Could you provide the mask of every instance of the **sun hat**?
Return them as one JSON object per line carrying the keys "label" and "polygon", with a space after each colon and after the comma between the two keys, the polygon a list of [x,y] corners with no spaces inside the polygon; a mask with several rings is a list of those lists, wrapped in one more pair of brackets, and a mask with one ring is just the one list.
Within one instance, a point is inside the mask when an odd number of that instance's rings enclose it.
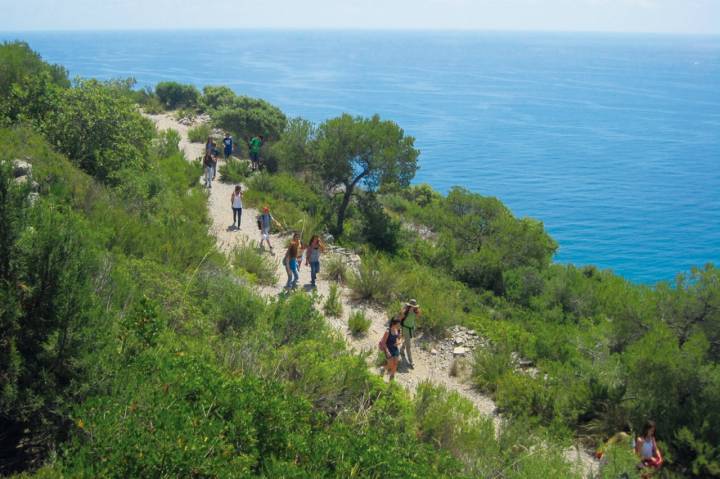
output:
{"label": "sun hat", "polygon": [[415,299],[411,299],[410,301],[406,303],[406,306],[417,307],[418,305],[417,301]]}

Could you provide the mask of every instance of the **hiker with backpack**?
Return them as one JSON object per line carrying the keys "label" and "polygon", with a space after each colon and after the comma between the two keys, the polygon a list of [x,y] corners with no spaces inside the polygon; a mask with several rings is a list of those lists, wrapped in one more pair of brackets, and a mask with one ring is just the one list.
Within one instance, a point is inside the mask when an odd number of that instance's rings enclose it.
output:
{"label": "hiker with backpack", "polygon": [[320,254],[325,251],[325,247],[320,239],[319,235],[313,235],[305,252],[306,263],[305,264],[310,266],[311,272],[311,286],[315,289],[317,275],[320,270]]}
{"label": "hiker with backpack", "polygon": [[[233,223],[232,227],[238,229],[240,228],[242,213],[243,204],[242,201],[243,193],[240,185],[236,185],[232,194],[231,195],[231,205],[233,212]],[[237,228],[235,225],[237,220]]]}
{"label": "hiker with backpack", "polygon": [[414,337],[414,331],[416,327],[416,323],[420,316],[421,312],[417,302],[415,299],[411,299],[403,308],[400,314],[403,337],[404,337],[403,345],[401,351],[400,351],[405,361],[410,369],[414,368],[411,349],[412,338]]}
{"label": "hiker with backpack", "polygon": [[258,135],[251,138],[248,143],[251,162],[251,169],[256,172],[259,168],[259,157],[261,149],[264,139],[262,135]]}
{"label": "hiker with backpack", "polygon": [[294,233],[287,250],[283,262],[285,265],[288,276],[288,280],[286,284],[286,289],[294,289],[297,285],[299,279],[298,262],[301,261],[302,254],[301,250],[300,237],[299,233]]}
{"label": "hiker with backpack", "polygon": [[379,348],[386,354],[386,363],[383,371],[388,373],[390,381],[393,381],[397,371],[400,353],[400,348],[403,341],[403,338],[400,326],[401,322],[397,317],[392,318],[388,329],[384,334],[379,344]]}
{"label": "hiker with backpack", "polygon": [[261,240],[259,246],[261,248],[263,248],[263,241],[267,242],[268,247],[271,254],[274,254],[272,246],[270,242],[270,230],[273,223],[279,227],[281,226],[273,217],[270,213],[268,206],[264,206],[262,214],[257,217],[257,222],[258,228],[261,233]]}

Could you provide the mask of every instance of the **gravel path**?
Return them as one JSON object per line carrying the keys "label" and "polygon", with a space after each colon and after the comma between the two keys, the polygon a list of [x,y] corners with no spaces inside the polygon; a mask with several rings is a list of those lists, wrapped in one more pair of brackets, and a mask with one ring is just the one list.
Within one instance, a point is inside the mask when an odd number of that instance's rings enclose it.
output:
{"label": "gravel path", "polygon": [[[413,395],[419,384],[426,381],[455,391],[472,402],[481,414],[492,417],[497,431],[502,424],[492,399],[478,392],[461,378],[467,379],[466,359],[458,358],[459,374],[450,375],[454,360],[451,347],[446,343],[431,343],[420,337],[413,344],[414,370],[401,365],[394,379]],[[343,335],[350,349],[360,352],[370,351],[369,362],[373,362],[376,356],[377,344],[387,327],[387,319],[384,312],[368,305],[352,302],[347,287],[341,287],[343,308],[343,314],[340,318],[325,317],[329,324]],[[253,208],[243,208],[242,220],[240,229],[232,229],[231,195],[235,186],[215,181],[209,191],[208,207],[212,222],[211,233],[216,237],[219,248],[227,253],[237,245],[251,241],[259,244],[260,236],[255,220],[259,212]],[[158,129],[174,129],[181,134],[180,147],[188,161],[203,156],[204,144],[190,143],[187,136],[188,126],[177,121],[171,113],[158,115],[146,115],[155,122]],[[273,258],[276,264],[278,283],[270,287],[258,287],[259,293],[266,297],[277,296],[283,292],[287,276],[285,268],[281,263],[287,236],[272,234],[270,240],[275,254]],[[597,461],[583,449],[569,448],[565,453],[566,458],[576,465],[585,477],[591,477],[593,471],[597,471]],[[348,316],[355,310],[364,310],[366,317],[372,321],[368,334],[360,337],[351,336],[347,326]],[[317,293],[323,298],[328,297],[330,282],[318,278]],[[310,283],[310,268],[304,265],[300,267],[300,286]],[[371,368],[380,374],[382,370],[371,364]]]}

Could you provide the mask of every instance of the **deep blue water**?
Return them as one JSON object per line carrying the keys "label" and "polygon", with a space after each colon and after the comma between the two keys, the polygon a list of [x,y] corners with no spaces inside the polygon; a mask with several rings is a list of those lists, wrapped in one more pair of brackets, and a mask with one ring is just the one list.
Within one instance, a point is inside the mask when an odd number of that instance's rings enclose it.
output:
{"label": "deep blue water", "polygon": [[640,35],[498,33],[213,31],[203,32],[27,33],[0,33],[0,39],[24,39],[48,61],[64,64],[72,74],[103,79],[134,76],[140,85],[152,85],[161,80],[228,85],[237,92],[270,100],[291,115],[299,115],[317,121],[345,112],[366,115],[377,113],[398,123],[413,136],[422,152],[416,182],[427,182],[442,192],[457,184],[480,193],[499,197],[518,215],[539,218],[561,245],[556,260],[609,268],[631,280],[648,283],[669,279],[690,267],[720,260],[720,37]]}

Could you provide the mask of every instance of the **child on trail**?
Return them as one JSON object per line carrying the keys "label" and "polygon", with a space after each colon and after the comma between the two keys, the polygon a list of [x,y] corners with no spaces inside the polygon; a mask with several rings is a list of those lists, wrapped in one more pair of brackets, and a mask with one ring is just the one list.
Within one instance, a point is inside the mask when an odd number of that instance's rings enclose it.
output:
{"label": "child on trail", "polygon": [[259,156],[262,145],[264,139],[262,135],[253,136],[248,143],[249,144],[249,148],[251,163],[251,168],[254,172],[259,169]]}
{"label": "child on trail", "polygon": [[214,177],[214,170],[215,162],[210,153],[206,153],[204,157],[203,164],[204,168],[205,186],[207,188],[211,188],[211,184]]}
{"label": "child on trail", "polygon": [[393,318],[388,329],[381,340],[379,346],[385,352],[386,358],[385,372],[389,374],[390,381],[393,381],[397,370],[400,354],[399,343],[402,343],[402,339],[403,337],[400,328],[401,321],[397,318]]}
{"label": "child on trail", "polygon": [[263,241],[267,242],[267,245],[271,254],[274,254],[272,246],[270,242],[270,230],[273,223],[279,227],[282,226],[271,216],[268,206],[263,206],[263,213],[257,217],[258,227],[261,232],[261,240],[259,246],[263,249]]}
{"label": "child on trail", "polygon": [[[234,190],[231,196],[231,205],[233,212],[233,228],[239,229],[240,228],[242,212],[243,205],[242,202],[243,193],[240,185],[236,185]],[[237,220],[237,228],[235,225]]]}
{"label": "child on trail", "polygon": [[313,235],[310,240],[308,247],[305,252],[306,264],[310,266],[311,270],[311,283],[312,287],[316,287],[316,279],[320,269],[320,255],[325,249],[324,245],[320,239],[319,235]]}
{"label": "child on trail", "polygon": [[663,463],[663,457],[656,443],[655,435],[656,431],[656,424],[652,421],[647,421],[643,429],[642,436],[637,438],[635,446],[635,451],[642,461],[637,467],[643,470],[642,477],[645,478],[649,477],[660,468]]}
{"label": "child on trail", "polygon": [[403,308],[400,315],[403,336],[404,338],[403,345],[401,352],[410,369],[414,369],[411,348],[412,339],[414,335],[414,331],[416,326],[416,321],[420,318],[421,312],[417,302],[415,299],[411,299]]}
{"label": "child on trail", "polygon": [[228,132],[227,134],[226,132],[224,140],[223,138],[224,150],[224,159],[227,161],[230,156],[231,156],[233,148],[233,141],[231,136]]}
{"label": "child on trail", "polygon": [[299,233],[294,233],[284,258],[284,262],[288,275],[288,280],[286,284],[286,289],[296,288],[299,278],[298,263],[301,259],[302,254],[300,250],[300,237]]}

